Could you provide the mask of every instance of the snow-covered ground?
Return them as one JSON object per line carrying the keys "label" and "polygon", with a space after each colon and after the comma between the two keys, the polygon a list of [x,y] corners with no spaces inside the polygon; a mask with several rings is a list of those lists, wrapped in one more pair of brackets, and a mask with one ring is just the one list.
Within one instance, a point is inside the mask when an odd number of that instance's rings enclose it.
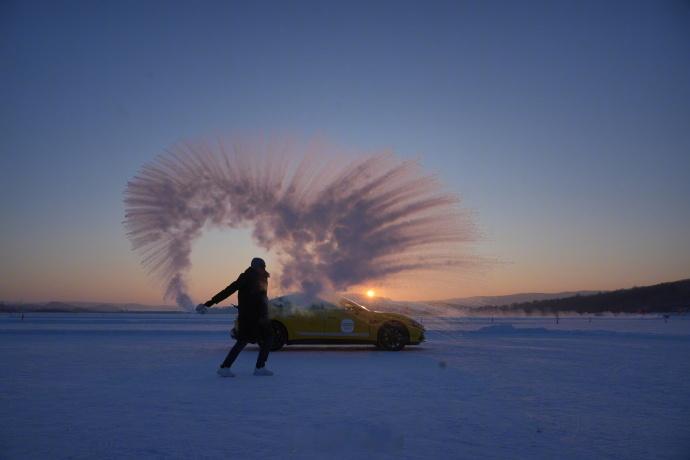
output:
{"label": "snow-covered ground", "polygon": [[273,378],[251,376],[257,348],[248,348],[236,362],[236,379],[220,379],[214,371],[232,343],[227,333],[233,318],[225,315],[151,314],[27,314],[23,322],[17,314],[0,316],[0,458],[458,458],[653,458],[690,459],[690,318],[609,317],[545,319],[521,318],[423,319],[429,331],[427,343],[398,353],[377,351],[371,347],[317,347],[293,346],[270,356],[268,366],[277,373]]}

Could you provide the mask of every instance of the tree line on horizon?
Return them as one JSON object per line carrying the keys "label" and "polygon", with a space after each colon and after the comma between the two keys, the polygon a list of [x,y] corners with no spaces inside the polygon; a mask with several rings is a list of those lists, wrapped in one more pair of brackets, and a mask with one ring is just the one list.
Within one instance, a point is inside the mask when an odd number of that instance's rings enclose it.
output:
{"label": "tree line on horizon", "polygon": [[596,314],[614,313],[643,314],[690,313],[690,279],[669,282],[643,287],[636,287],[588,295],[576,295],[563,298],[531,301],[499,306],[488,306],[478,307],[472,311],[481,315],[506,315],[520,313],[531,315],[556,315],[560,313]]}

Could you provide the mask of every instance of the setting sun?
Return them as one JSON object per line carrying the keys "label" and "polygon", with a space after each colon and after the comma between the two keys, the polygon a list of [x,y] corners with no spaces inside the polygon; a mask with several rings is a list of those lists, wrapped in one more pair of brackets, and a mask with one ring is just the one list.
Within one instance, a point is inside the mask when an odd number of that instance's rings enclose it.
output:
{"label": "setting sun", "polygon": [[375,296],[375,291],[372,289],[368,289],[366,293],[367,297],[372,298]]}

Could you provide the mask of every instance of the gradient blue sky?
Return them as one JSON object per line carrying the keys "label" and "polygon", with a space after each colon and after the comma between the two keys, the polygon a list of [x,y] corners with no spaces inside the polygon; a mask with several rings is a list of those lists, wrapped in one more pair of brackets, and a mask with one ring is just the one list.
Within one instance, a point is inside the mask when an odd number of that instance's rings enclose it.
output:
{"label": "gradient blue sky", "polygon": [[[284,134],[305,139],[315,135],[354,149],[392,148],[404,157],[417,157],[475,212],[485,239],[475,247],[478,254],[502,261],[490,270],[462,273],[457,281],[418,286],[402,281],[377,287],[392,297],[413,299],[533,291],[618,288],[690,277],[690,4],[685,1],[610,2],[606,1],[300,2],[64,2],[4,1],[0,6],[0,237],[0,300],[85,300],[161,302],[161,290],[144,272],[124,235],[122,193],[127,182],[143,164],[178,140],[218,136]],[[191,294],[203,301],[245,266],[255,251],[246,232],[209,232],[195,247]]]}

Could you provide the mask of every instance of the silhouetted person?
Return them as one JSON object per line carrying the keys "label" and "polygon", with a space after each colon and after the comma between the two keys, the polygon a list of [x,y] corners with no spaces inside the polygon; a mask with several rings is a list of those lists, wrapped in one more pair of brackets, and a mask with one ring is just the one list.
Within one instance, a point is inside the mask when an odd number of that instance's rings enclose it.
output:
{"label": "silhouetted person", "polygon": [[260,349],[253,375],[269,376],[274,374],[265,367],[272,341],[272,328],[268,316],[268,302],[267,291],[269,274],[266,270],[265,260],[255,257],[251,262],[251,266],[246,270],[232,283],[204,304],[197,306],[197,311],[201,313],[205,312],[207,308],[222,301],[237,291],[238,295],[238,315],[235,333],[236,342],[221,365],[217,372],[224,377],[235,377],[230,369],[236,358],[248,343],[258,342]]}

